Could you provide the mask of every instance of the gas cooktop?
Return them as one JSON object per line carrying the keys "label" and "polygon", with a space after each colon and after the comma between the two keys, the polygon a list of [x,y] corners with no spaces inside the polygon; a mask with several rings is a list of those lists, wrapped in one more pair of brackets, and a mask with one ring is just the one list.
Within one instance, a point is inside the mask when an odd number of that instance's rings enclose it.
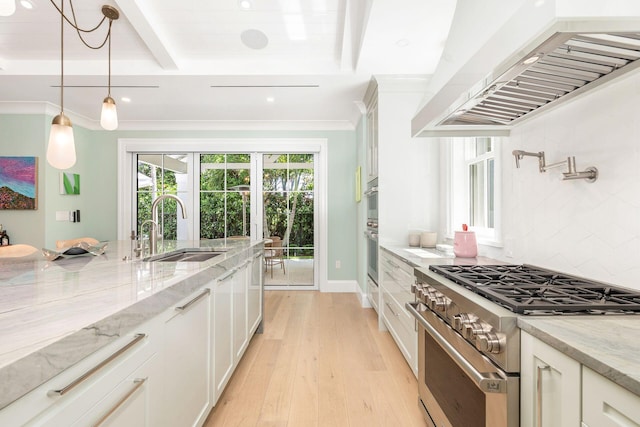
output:
{"label": "gas cooktop", "polygon": [[518,314],[640,314],[640,292],[565,274],[525,264],[521,265],[431,265],[431,270],[464,287]]}

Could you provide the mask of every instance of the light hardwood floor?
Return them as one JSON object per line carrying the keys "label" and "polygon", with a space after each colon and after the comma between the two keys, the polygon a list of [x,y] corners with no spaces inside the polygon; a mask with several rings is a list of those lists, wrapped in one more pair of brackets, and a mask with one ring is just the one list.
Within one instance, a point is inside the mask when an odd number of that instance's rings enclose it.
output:
{"label": "light hardwood floor", "polygon": [[376,314],[374,310],[361,307],[355,294],[337,293],[322,293],[314,291],[265,291],[265,322],[264,335],[255,335],[226,389],[205,423],[205,427],[248,426],[280,426],[285,427],[332,426],[387,426],[400,427],[425,425],[417,405],[417,381],[389,333],[378,331]]}

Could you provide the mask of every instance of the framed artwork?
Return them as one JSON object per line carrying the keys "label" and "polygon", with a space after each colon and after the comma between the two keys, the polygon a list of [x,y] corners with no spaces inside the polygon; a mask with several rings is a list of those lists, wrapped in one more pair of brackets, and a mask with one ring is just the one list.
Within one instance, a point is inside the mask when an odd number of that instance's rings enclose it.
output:
{"label": "framed artwork", "polygon": [[22,157],[0,156],[0,210],[33,210],[37,209],[37,181],[38,161],[37,157]]}
{"label": "framed artwork", "polygon": [[80,195],[80,175],[74,173],[60,172],[60,195]]}

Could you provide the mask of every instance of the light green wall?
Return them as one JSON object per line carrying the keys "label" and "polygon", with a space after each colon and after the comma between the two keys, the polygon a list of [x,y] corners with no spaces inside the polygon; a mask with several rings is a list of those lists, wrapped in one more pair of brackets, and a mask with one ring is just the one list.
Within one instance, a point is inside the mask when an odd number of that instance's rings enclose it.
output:
{"label": "light green wall", "polygon": [[[74,125],[77,158],[77,162],[68,172],[81,174],[81,193],[77,196],[59,195],[59,171],[46,164],[45,154],[51,116],[0,115],[3,139],[0,149],[0,155],[35,155],[39,157],[40,191],[39,209],[34,212],[0,211],[0,220],[11,233],[12,239],[16,242],[32,244],[37,247],[53,247],[56,240],[89,235],[100,240],[116,240],[117,216],[116,206],[117,188],[117,142],[119,138],[326,138],[328,142],[328,269],[327,276],[329,280],[357,280],[357,205],[355,201],[355,184],[354,175],[357,164],[357,131],[112,131],[92,131]],[[81,223],[55,222],[55,212],[81,209]],[[341,260],[341,269],[335,269],[335,260]],[[15,147],[10,141],[21,141]]]}

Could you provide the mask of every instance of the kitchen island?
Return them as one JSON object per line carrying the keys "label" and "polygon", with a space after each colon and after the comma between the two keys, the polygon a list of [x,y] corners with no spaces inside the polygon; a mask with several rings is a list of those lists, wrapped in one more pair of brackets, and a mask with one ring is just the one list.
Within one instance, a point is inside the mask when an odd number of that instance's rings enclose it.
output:
{"label": "kitchen island", "polygon": [[[53,378],[124,337],[132,336],[140,326],[153,320],[187,298],[208,286],[211,293],[215,282],[225,280],[240,268],[254,263],[260,274],[262,268],[261,257],[264,242],[239,239],[165,242],[162,252],[195,247],[223,252],[218,256],[202,262],[153,262],[131,259],[131,241],[109,242],[104,255],[94,256],[89,254],[48,261],[40,254],[19,258],[0,260],[0,374],[0,420],[4,408]],[[254,315],[262,316],[260,305],[259,313],[246,313],[245,320]],[[262,277],[259,273],[260,303],[262,296]],[[206,318],[213,322],[214,316],[209,313]],[[244,274],[250,282],[252,275]],[[243,287],[245,281],[237,281]],[[253,323],[244,329],[254,327]]]}

